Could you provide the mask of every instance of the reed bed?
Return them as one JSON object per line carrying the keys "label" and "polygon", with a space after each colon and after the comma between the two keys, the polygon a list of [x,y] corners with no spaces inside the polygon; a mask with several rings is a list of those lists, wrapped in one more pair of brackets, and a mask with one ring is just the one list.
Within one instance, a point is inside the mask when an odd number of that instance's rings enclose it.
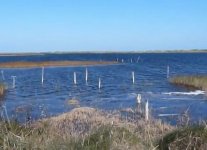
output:
{"label": "reed bed", "polygon": [[50,67],[67,66],[81,66],[98,65],[106,65],[115,64],[118,62],[112,61],[50,61],[34,62],[19,61],[17,62],[12,62],[0,63],[0,68],[28,68],[45,67]]}
{"label": "reed bed", "polygon": [[174,77],[170,79],[170,83],[183,86],[190,87],[203,90],[207,91],[207,76],[177,76],[175,77]]}

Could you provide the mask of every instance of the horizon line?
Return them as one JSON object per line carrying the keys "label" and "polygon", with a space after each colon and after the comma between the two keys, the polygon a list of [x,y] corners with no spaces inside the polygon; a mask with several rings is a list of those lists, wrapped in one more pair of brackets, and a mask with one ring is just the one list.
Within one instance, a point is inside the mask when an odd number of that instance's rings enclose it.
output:
{"label": "horizon line", "polygon": [[68,54],[73,53],[95,53],[93,54],[98,53],[171,53],[175,52],[180,53],[178,52],[182,53],[195,52],[207,52],[207,49],[175,49],[173,50],[133,50],[129,51],[117,50],[102,50],[98,51],[92,50],[87,51],[81,50],[83,51],[79,51],[71,50],[73,51],[61,50],[47,51],[31,52],[23,52],[25,51],[19,52],[0,52],[0,55],[21,54],[19,55],[24,54],[61,54],[70,53]]}

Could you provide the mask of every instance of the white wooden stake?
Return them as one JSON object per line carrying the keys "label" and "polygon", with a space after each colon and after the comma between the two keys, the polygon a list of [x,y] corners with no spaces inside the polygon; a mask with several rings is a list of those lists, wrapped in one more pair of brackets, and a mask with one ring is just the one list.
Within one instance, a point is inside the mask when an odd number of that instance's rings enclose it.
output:
{"label": "white wooden stake", "polygon": [[13,80],[13,88],[15,88],[15,86],[16,80],[15,82],[16,76],[11,76]]}
{"label": "white wooden stake", "polygon": [[168,65],[167,67],[167,78],[169,78],[170,71],[170,67]]}
{"label": "white wooden stake", "polygon": [[132,81],[134,85],[135,82],[134,72],[134,70],[132,73]]}
{"label": "white wooden stake", "polygon": [[99,77],[99,83],[98,86],[100,90],[101,87],[101,79]]}
{"label": "white wooden stake", "polygon": [[139,113],[142,113],[141,100],[141,94],[138,94],[137,97],[137,109]]}
{"label": "white wooden stake", "polygon": [[74,84],[76,85],[77,84],[76,77],[76,72],[74,72]]}
{"label": "white wooden stake", "polygon": [[3,82],[5,79],[4,75],[4,71],[2,69],[1,72]]}
{"label": "white wooden stake", "polygon": [[122,64],[124,61],[124,59],[122,59]]}
{"label": "white wooden stake", "polygon": [[86,68],[85,79],[87,84],[88,80],[88,69]]}
{"label": "white wooden stake", "polygon": [[148,100],[145,105],[145,120],[148,121],[149,119],[149,107],[148,104],[149,106],[148,102]]}
{"label": "white wooden stake", "polygon": [[141,104],[141,94],[138,94],[137,97],[137,103],[140,104]]}
{"label": "white wooden stake", "polygon": [[131,64],[133,62],[131,58]]}
{"label": "white wooden stake", "polygon": [[44,67],[42,67],[42,80],[41,81],[43,85],[44,82]]}

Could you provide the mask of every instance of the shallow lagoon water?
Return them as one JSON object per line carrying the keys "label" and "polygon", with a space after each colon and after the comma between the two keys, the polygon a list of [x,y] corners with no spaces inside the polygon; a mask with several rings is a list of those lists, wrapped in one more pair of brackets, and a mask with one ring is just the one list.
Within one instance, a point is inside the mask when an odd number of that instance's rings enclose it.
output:
{"label": "shallow lagoon water", "polygon": [[[43,86],[41,83],[41,68],[35,68],[27,69],[23,68],[17,69],[3,69],[5,78],[5,82],[8,86],[8,91],[2,103],[2,105],[6,106],[9,117],[15,117],[24,118],[25,114],[22,110],[22,108],[27,108],[29,114],[34,119],[46,116],[56,115],[70,110],[74,107],[68,104],[68,100],[73,99],[78,99],[80,106],[86,106],[99,108],[107,110],[121,109],[131,107],[136,107],[136,96],[138,93],[142,94],[144,100],[148,100],[154,117],[161,118],[164,120],[167,119],[166,114],[181,114],[188,109],[190,114],[191,119],[197,121],[201,119],[207,119],[207,96],[201,91],[190,91],[182,87],[172,85],[168,82],[167,75],[167,66],[170,65],[170,76],[193,74],[206,74],[207,70],[206,66],[207,62],[207,54],[203,53],[172,54],[170,54],[50,54],[38,56],[8,56],[0,57],[0,62],[17,61],[36,61],[59,60],[84,60],[113,61],[119,58],[120,64],[97,66],[87,66],[88,72],[88,83],[85,82],[85,71],[86,67],[53,67],[45,68],[45,78]],[[77,76],[77,85],[73,85],[73,72],[76,72]],[[16,76],[16,87],[12,89],[12,80],[11,76]],[[132,84],[132,71],[135,71],[135,84]],[[98,79],[100,76],[102,85],[100,91],[98,88]],[[122,58],[125,63],[121,63]]]}

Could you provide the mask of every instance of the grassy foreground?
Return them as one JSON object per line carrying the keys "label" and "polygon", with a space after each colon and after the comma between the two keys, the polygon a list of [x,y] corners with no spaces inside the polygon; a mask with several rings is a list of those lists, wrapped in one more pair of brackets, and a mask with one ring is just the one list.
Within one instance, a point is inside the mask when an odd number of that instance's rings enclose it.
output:
{"label": "grassy foreground", "polygon": [[147,122],[142,118],[137,117],[137,112],[130,111],[127,118],[122,118],[118,112],[110,113],[87,107],[79,107],[81,108],[76,108],[69,112],[55,117],[47,118],[28,124],[21,125],[15,122],[8,121],[0,121],[0,149],[21,149],[59,150],[59,149],[66,150],[129,150],[150,150],[148,149],[157,150],[170,150],[175,149],[179,150],[188,149],[207,149],[207,132],[206,125],[194,126],[174,127],[159,120],[151,119]]}
{"label": "grassy foreground", "polygon": [[0,63],[0,68],[26,68],[43,67],[52,67],[56,66],[54,67],[63,66],[80,66],[97,65],[104,65],[115,64],[118,62],[112,61],[51,61],[35,62],[29,62],[23,61],[20,61],[16,62],[12,62]]}
{"label": "grassy foreground", "polygon": [[178,77],[174,77],[170,79],[170,82],[177,85],[182,85],[187,87],[191,87],[207,91],[207,76],[176,76]]}
{"label": "grassy foreground", "polygon": [[167,124],[164,124],[157,120],[152,120],[148,122],[145,122],[144,119],[136,119],[132,120],[132,118],[122,119],[119,113],[114,112],[112,113],[108,113],[92,108],[84,107],[79,108],[75,108],[70,112],[54,117],[43,119],[36,122],[30,124],[20,125],[14,122],[10,122],[0,121],[0,149],[45,149],[51,150],[56,149],[99,150],[119,149],[120,150],[130,149],[135,150],[139,149],[142,150],[154,149],[154,148],[158,147],[158,140],[166,134],[173,130],[173,127]]}

